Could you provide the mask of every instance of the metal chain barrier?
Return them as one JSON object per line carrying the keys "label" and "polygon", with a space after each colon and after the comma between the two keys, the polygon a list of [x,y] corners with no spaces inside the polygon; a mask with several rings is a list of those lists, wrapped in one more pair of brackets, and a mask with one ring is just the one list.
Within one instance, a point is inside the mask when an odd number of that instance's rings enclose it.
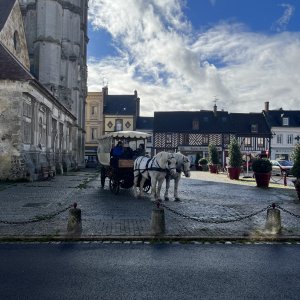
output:
{"label": "metal chain barrier", "polygon": [[42,221],[49,220],[62,213],[73,207],[75,205],[69,205],[69,206],[63,209],[53,213],[45,215],[37,216],[34,218],[30,219],[26,221],[6,221],[0,220],[0,223],[4,224],[17,225],[22,225],[26,224],[39,222]]}
{"label": "metal chain barrier", "polygon": [[275,203],[275,207],[276,207],[284,212],[293,216],[297,218],[300,218],[300,215],[298,215],[289,211],[282,207],[276,204]]}
{"label": "metal chain barrier", "polygon": [[285,178],[284,177],[282,174],[279,178],[280,179],[275,179],[274,176],[270,176],[272,177],[270,178],[272,183],[278,183]]}
{"label": "metal chain barrier", "polygon": [[159,202],[159,205],[158,203],[156,204],[158,207],[161,206],[165,208],[172,213],[184,218],[202,223],[204,223],[208,224],[209,223],[214,224],[218,224],[235,222],[244,220],[248,218],[250,218],[263,212],[272,207],[274,206],[270,205],[260,210],[248,215],[239,217],[238,218],[225,220],[226,219],[212,220],[202,219],[195,217],[188,216],[173,209]]}

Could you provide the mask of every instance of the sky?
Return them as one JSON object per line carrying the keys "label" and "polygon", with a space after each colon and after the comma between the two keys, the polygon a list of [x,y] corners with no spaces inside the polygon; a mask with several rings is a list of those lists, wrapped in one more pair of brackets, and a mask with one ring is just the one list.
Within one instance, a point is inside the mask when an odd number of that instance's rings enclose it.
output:
{"label": "sky", "polygon": [[107,84],[109,94],[133,94],[136,89],[140,98],[142,116],[153,116],[154,111],[189,111],[212,110],[215,102],[219,110],[245,113],[263,111],[265,102],[270,102],[270,109],[300,110],[300,0],[295,0],[112,0],[89,0],[88,47],[88,91],[99,91]]}

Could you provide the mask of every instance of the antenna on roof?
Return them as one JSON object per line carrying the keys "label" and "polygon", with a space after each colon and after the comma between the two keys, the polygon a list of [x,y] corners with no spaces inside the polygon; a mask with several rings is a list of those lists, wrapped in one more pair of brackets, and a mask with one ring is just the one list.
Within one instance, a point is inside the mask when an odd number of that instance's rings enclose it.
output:
{"label": "antenna on roof", "polygon": [[102,79],[102,85],[103,87],[107,87],[108,85],[108,81],[104,76]]}
{"label": "antenna on roof", "polygon": [[216,104],[219,99],[218,100],[216,96],[214,96],[214,101],[213,102],[215,103],[213,109],[214,114],[216,117],[217,113],[217,104]]}
{"label": "antenna on roof", "polygon": [[217,102],[218,101],[220,100],[215,96],[214,95],[214,100],[213,101],[215,104],[216,106]]}

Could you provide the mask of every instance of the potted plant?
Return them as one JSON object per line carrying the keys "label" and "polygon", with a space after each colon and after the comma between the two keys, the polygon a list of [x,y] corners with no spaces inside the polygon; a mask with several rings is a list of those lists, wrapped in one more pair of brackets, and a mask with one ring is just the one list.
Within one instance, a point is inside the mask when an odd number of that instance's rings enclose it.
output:
{"label": "potted plant", "polygon": [[272,165],[270,161],[266,158],[255,158],[252,163],[252,169],[254,173],[255,178],[257,185],[257,187],[266,187],[266,189],[269,185],[270,177],[271,177]]}
{"label": "potted plant", "polygon": [[298,199],[300,200],[300,144],[297,144],[294,149],[292,154],[293,164],[293,168],[292,166],[291,172],[294,177],[296,177],[296,180],[292,181],[294,182],[294,185],[298,195]]}
{"label": "potted plant", "polygon": [[240,147],[236,138],[232,139],[229,145],[228,151],[229,155],[229,159],[228,164],[229,164],[227,168],[229,176],[230,179],[237,180],[239,179],[239,176],[241,171],[241,167],[243,163],[242,156],[242,154],[240,150]]}
{"label": "potted plant", "polygon": [[212,144],[209,144],[208,148],[209,160],[209,169],[210,173],[218,173],[218,168],[219,160],[218,151],[216,145]]}
{"label": "potted plant", "polygon": [[200,166],[202,171],[207,171],[207,168],[208,160],[204,158],[201,158],[198,163],[199,163]]}

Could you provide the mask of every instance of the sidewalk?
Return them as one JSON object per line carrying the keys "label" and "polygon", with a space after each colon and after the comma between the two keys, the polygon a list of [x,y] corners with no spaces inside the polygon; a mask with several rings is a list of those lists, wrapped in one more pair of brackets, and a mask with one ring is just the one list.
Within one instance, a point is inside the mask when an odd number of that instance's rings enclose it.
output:
{"label": "sidewalk", "polygon": [[[93,169],[87,169],[77,172],[72,172],[47,181],[28,183],[0,184],[0,240],[67,240],[71,239],[82,240],[151,240],[155,239],[175,240],[269,240],[300,241],[300,225],[299,221],[300,205],[296,192],[291,185],[286,186],[276,183],[271,183],[269,189],[258,189],[253,178],[242,178],[238,181],[229,180],[225,174],[210,174],[206,172],[193,171],[191,178],[182,178],[179,188],[180,203],[172,200],[168,202],[163,201],[165,216],[166,230],[164,235],[154,237],[151,233],[151,214],[155,205],[149,198],[135,199],[131,190],[121,189],[119,195],[113,195],[109,190],[107,181],[105,188],[101,190],[99,174]],[[280,235],[267,235],[264,230],[266,219],[266,208],[274,202],[289,212],[281,211],[281,217],[282,231]],[[75,201],[82,212],[82,235],[73,236],[67,233],[68,210]],[[252,217],[247,216],[259,212]]]}

